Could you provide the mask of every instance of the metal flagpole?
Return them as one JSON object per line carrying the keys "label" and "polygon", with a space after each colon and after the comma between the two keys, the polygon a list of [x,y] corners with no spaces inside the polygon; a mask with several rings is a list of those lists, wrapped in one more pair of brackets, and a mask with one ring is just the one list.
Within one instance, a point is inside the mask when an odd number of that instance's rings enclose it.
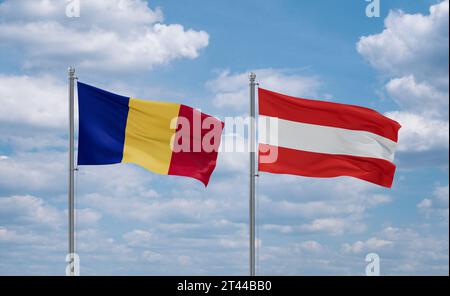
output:
{"label": "metal flagpole", "polygon": [[255,115],[255,90],[256,82],[255,84],[256,74],[251,72],[249,76],[250,98],[250,136],[249,134],[250,142],[250,179],[249,212],[250,222],[249,220],[250,233],[249,237],[250,251],[250,276],[255,276],[255,176],[256,178],[255,169]]}
{"label": "metal flagpole", "polygon": [[75,75],[75,68],[69,67],[68,71],[69,79],[69,169],[68,192],[68,238],[69,244],[68,246],[70,262],[70,275],[73,276],[75,275],[75,264],[74,260],[75,248],[74,212],[74,170],[75,172],[74,163],[74,83],[76,78]]}

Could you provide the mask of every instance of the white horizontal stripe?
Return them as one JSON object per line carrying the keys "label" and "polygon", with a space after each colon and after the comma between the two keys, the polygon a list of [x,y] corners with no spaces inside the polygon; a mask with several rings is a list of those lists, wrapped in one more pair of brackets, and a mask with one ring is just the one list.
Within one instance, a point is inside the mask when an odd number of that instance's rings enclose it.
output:
{"label": "white horizontal stripe", "polygon": [[[260,143],[311,152],[346,155],[384,159],[392,162],[394,158],[394,154],[397,143],[391,140],[376,134],[365,131],[360,131],[317,125],[291,121],[272,117],[263,116],[259,116],[259,125]],[[270,123],[270,128],[268,128],[266,123]]]}

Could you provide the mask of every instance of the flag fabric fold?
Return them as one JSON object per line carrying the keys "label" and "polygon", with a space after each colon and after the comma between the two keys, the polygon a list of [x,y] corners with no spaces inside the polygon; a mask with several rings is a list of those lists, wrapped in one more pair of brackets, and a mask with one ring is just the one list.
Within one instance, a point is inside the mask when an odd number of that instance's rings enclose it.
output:
{"label": "flag fabric fold", "polygon": [[120,163],[134,163],[159,174],[185,176],[200,180],[206,187],[215,168],[224,123],[219,120],[190,107],[180,104],[136,99],[117,95],[78,81],[79,129],[78,158],[78,165],[102,165]]}
{"label": "flag fabric fold", "polygon": [[[269,119],[277,119],[277,136],[262,140],[259,144],[259,171],[281,174],[290,174],[311,177],[327,178],[342,176],[351,176],[386,187],[391,187],[395,173],[394,154],[398,140],[398,132],[401,126],[396,122],[373,110],[358,106],[292,97],[259,88],[259,108],[260,120]],[[275,160],[270,162],[262,161],[265,155],[274,149],[278,152]]]}

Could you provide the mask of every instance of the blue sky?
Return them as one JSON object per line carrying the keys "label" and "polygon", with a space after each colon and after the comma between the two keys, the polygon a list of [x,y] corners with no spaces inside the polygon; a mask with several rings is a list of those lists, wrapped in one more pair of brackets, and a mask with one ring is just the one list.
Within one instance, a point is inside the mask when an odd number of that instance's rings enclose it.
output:
{"label": "blue sky", "polygon": [[[80,18],[68,18],[65,13],[67,1],[24,1],[2,0],[0,4],[0,189],[0,274],[64,274],[66,249],[67,67],[73,64],[81,81],[127,96],[180,102],[221,117],[246,115],[247,109],[247,74],[254,70],[262,87],[296,96],[322,99],[371,107],[402,123],[396,163],[397,172],[393,188],[389,190],[348,177],[324,180],[262,174],[258,182],[258,274],[303,275],[364,274],[366,253],[374,252],[381,256],[381,274],[449,274],[448,157],[449,142],[448,27],[448,1],[427,0],[421,1],[381,0],[381,18],[369,18],[365,16],[366,1],[214,1],[198,0],[185,2],[166,0],[146,2],[142,0],[81,1]],[[243,275],[248,273],[247,156],[242,153],[222,153],[207,190],[200,182],[178,177],[159,176],[131,164],[100,167],[80,167],[77,177],[77,248],[81,258],[81,273],[85,275],[106,274],[209,274]]]}

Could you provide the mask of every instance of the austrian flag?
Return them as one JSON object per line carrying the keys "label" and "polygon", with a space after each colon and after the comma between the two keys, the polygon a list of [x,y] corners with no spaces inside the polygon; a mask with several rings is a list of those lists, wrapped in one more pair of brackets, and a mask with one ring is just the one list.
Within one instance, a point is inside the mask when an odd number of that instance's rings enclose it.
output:
{"label": "austrian flag", "polygon": [[[259,108],[260,120],[277,120],[277,136],[260,140],[259,149],[259,171],[280,174],[289,174],[310,177],[328,178],[342,176],[351,176],[386,187],[392,186],[396,166],[393,162],[397,143],[400,124],[371,109],[357,106],[321,101],[296,98],[259,88]],[[277,150],[277,157],[270,161],[263,161],[269,152]]]}

